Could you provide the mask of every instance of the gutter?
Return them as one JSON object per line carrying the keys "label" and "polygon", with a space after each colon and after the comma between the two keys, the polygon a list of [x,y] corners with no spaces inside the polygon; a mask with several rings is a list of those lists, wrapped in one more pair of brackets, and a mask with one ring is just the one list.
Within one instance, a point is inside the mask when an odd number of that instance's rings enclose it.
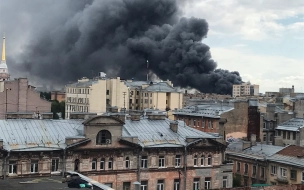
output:
{"label": "gutter", "polygon": [[7,159],[8,159],[10,155],[10,151],[8,151],[8,153],[6,157],[4,159],[2,170],[3,179],[5,180],[6,179],[7,165]]}

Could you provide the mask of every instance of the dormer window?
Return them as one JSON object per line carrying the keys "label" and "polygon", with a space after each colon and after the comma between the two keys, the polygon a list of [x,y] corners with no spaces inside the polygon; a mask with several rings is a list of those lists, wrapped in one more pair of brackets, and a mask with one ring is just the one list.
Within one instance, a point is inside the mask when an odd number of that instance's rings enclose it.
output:
{"label": "dormer window", "polygon": [[96,139],[96,143],[97,145],[106,144],[111,144],[111,133],[107,130],[101,130],[97,135]]}

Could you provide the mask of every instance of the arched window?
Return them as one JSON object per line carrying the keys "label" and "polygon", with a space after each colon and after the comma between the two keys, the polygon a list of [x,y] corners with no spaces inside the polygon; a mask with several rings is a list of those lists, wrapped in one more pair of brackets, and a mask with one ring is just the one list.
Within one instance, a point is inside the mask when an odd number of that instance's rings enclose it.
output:
{"label": "arched window", "polygon": [[205,164],[205,156],[203,154],[201,157],[201,166],[204,166]]}
{"label": "arched window", "polygon": [[108,170],[112,170],[113,168],[113,158],[109,158],[108,163]]}
{"label": "arched window", "polygon": [[100,170],[105,170],[105,158],[101,158],[100,165]]}
{"label": "arched window", "polygon": [[96,170],[97,166],[97,159],[95,157],[92,161],[92,170]]}
{"label": "arched window", "polygon": [[197,155],[195,155],[194,158],[194,166],[197,166]]}
{"label": "arched window", "polygon": [[96,144],[111,144],[111,133],[107,130],[101,130],[97,135],[96,140]]}
{"label": "arched window", "polygon": [[210,155],[208,155],[208,164],[207,162],[208,166],[210,166],[212,165],[212,156]]}
{"label": "arched window", "polygon": [[125,167],[128,168],[129,168],[129,164],[130,162],[129,157],[126,157],[125,162]]}

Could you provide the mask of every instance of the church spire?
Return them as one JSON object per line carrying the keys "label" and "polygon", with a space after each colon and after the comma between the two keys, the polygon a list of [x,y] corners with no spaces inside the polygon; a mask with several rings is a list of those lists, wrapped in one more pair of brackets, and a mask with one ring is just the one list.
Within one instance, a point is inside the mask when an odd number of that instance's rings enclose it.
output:
{"label": "church spire", "polygon": [[6,61],[5,48],[5,35],[3,38],[2,54],[2,61]]}

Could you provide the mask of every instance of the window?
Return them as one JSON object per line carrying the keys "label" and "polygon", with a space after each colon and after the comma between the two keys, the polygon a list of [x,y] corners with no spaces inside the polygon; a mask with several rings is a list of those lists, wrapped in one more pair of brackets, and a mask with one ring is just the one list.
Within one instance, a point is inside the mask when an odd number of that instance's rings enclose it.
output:
{"label": "window", "polygon": [[52,159],[52,168],[51,166],[52,171],[58,171],[58,169],[59,159]]}
{"label": "window", "polygon": [[108,169],[111,170],[113,169],[113,158],[109,158],[108,165]]}
{"label": "window", "polygon": [[130,190],[131,188],[131,183],[129,182],[123,182],[123,190]]}
{"label": "window", "polygon": [[286,177],[287,175],[287,170],[284,168],[280,168],[280,176],[282,177]]}
{"label": "window", "polygon": [[237,162],[237,172],[240,172],[240,162]]}
{"label": "window", "polygon": [[253,165],[252,171],[252,175],[255,176],[256,174],[257,169],[255,165]]}
{"label": "window", "polygon": [[264,178],[265,176],[265,168],[263,167],[261,167],[261,178]]}
{"label": "window", "polygon": [[106,90],[106,95],[109,95],[109,90]]}
{"label": "window", "polygon": [[96,170],[97,168],[97,159],[95,157],[92,161],[92,170]]}
{"label": "window", "polygon": [[211,178],[210,177],[206,177],[205,180],[205,189],[211,189]]}
{"label": "window", "polygon": [[150,93],[150,97],[152,97],[152,93]]}
{"label": "window", "polygon": [[199,186],[199,178],[194,178],[193,185],[193,190],[199,190],[200,189]]}
{"label": "window", "polygon": [[267,141],[267,137],[266,134],[263,134],[263,141],[266,142]]}
{"label": "window", "polygon": [[111,144],[111,133],[109,131],[105,130],[101,130],[97,135],[96,140],[96,144]]}
{"label": "window", "polygon": [[175,160],[175,167],[180,167],[181,165],[181,155],[176,155]]}
{"label": "window", "polygon": [[105,159],[103,158],[101,158],[100,165],[100,170],[104,170],[105,168]]}
{"label": "window", "polygon": [[137,100],[136,98],[135,103],[138,104],[138,99]]}
{"label": "window", "polygon": [[283,131],[283,139],[286,139],[286,131]]}
{"label": "window", "polygon": [[157,185],[157,190],[165,190],[164,185],[164,180],[158,180]]}
{"label": "window", "polygon": [[197,121],[197,127],[200,127],[200,123],[201,122]]}
{"label": "window", "polygon": [[208,123],[208,128],[211,129],[213,129],[212,121],[210,119]]}
{"label": "window", "polygon": [[202,128],[206,127],[205,126],[205,121],[203,119],[202,124]]}
{"label": "window", "polygon": [[244,174],[248,174],[248,164],[245,164],[244,167]]}
{"label": "window", "polygon": [[16,161],[9,161],[9,174],[16,174],[17,172],[17,165]]}
{"label": "window", "polygon": [[193,126],[196,127],[196,120],[194,118],[193,122]]}
{"label": "window", "polygon": [[205,164],[205,156],[203,154],[201,157],[201,166],[204,166]]}
{"label": "window", "polygon": [[297,178],[297,171],[295,170],[290,170],[290,179],[292,180],[296,180]]}
{"label": "window", "polygon": [[174,190],[180,190],[180,184],[179,179],[174,179]]}
{"label": "window", "polygon": [[195,155],[194,158],[194,166],[197,166],[197,155]]}
{"label": "window", "polygon": [[304,171],[302,171],[302,182],[304,182]]}
{"label": "window", "polygon": [[290,139],[290,132],[288,130],[287,135],[287,139]]}
{"label": "window", "polygon": [[148,181],[141,181],[141,190],[148,190]]}
{"label": "window", "polygon": [[293,132],[293,140],[296,140],[296,132]]}
{"label": "window", "polygon": [[163,156],[159,156],[159,166],[160,168],[165,167],[165,157]]}
{"label": "window", "polygon": [[125,167],[128,168],[129,168],[129,164],[130,162],[129,157],[126,157],[125,162]]}
{"label": "window", "polygon": [[208,162],[207,160],[208,164],[207,162],[208,166],[210,166],[212,165],[212,156],[210,155],[208,155]]}
{"label": "window", "polygon": [[277,170],[276,166],[273,166],[272,164],[271,169],[271,174],[276,175],[277,174]]}
{"label": "window", "polygon": [[113,184],[112,186],[112,183],[107,183],[103,184],[105,185],[112,188]]}
{"label": "window", "polygon": [[147,168],[147,156],[142,156],[141,161],[141,167],[143,168]]}
{"label": "window", "polygon": [[150,104],[152,104],[152,99],[150,99]]}
{"label": "window", "polygon": [[278,130],[278,136],[281,136],[281,132],[282,131]]}
{"label": "window", "polygon": [[263,129],[266,129],[266,123],[264,121]]}
{"label": "window", "polygon": [[223,188],[227,188],[227,183],[228,181],[227,176],[223,176],[222,185]]}
{"label": "window", "polygon": [[38,160],[32,160],[31,163],[31,173],[38,173]]}
{"label": "window", "polygon": [[148,99],[145,99],[144,102],[146,105],[148,103]]}

